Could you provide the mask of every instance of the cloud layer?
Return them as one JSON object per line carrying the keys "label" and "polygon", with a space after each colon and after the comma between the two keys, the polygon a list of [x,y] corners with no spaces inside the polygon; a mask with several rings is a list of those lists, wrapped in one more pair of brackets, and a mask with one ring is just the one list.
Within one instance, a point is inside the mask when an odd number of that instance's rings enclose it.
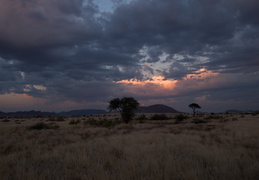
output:
{"label": "cloud layer", "polygon": [[[207,110],[217,109],[218,103],[228,101],[229,108],[236,108],[237,104],[249,108],[257,108],[259,104],[254,99],[258,98],[259,82],[259,15],[258,10],[259,4],[258,0],[220,0],[216,1],[196,0],[134,0],[127,2],[115,1],[113,10],[106,12],[102,12],[94,0],[48,0],[1,0],[0,6],[0,92],[2,99],[9,94],[25,94],[29,97],[43,99],[47,107],[55,106],[67,102],[67,108],[88,106],[105,107],[107,101],[114,97],[129,96],[134,96],[144,104],[159,102],[174,106],[184,107],[193,101],[198,101],[211,108]],[[173,83],[173,88],[169,90],[155,83],[153,77],[164,77],[161,81]],[[141,88],[116,82],[126,81],[132,79],[145,83]],[[2,100],[0,109],[12,109]],[[204,73],[210,76],[203,77]]]}

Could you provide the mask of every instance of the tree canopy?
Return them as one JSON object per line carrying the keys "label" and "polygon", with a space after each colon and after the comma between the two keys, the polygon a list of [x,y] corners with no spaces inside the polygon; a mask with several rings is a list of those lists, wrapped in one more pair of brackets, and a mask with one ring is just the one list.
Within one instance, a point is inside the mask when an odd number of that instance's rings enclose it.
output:
{"label": "tree canopy", "polygon": [[194,103],[193,103],[189,105],[190,109],[191,107],[193,111],[193,116],[195,116],[197,107],[198,109],[202,108],[198,105],[200,104]]}
{"label": "tree canopy", "polygon": [[112,99],[109,103],[108,109],[111,111],[115,110],[119,110],[121,114],[122,118],[123,121],[127,123],[133,118],[135,114],[134,115],[134,110],[136,110],[139,106],[139,102],[133,98],[131,97],[123,97],[122,99],[118,98]]}

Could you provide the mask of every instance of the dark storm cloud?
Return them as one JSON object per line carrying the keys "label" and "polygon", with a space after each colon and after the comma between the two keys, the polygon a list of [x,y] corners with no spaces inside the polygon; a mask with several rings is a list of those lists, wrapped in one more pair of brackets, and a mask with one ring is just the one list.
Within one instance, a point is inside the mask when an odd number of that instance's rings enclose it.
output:
{"label": "dark storm cloud", "polygon": [[166,77],[174,77],[176,79],[180,79],[184,77],[185,76],[190,72],[187,67],[181,64],[182,63],[175,62],[171,64],[168,74],[166,74]]}
{"label": "dark storm cloud", "polygon": [[[171,55],[178,53],[179,54],[195,56],[200,55],[210,58],[213,61],[206,64],[200,64],[210,69],[219,70],[223,65],[228,69],[233,64],[239,68],[244,67],[244,61],[254,61],[244,68],[254,70],[254,65],[259,66],[254,62],[258,61],[258,28],[255,21],[246,21],[243,19],[259,19],[257,11],[254,7],[258,7],[258,1],[250,1],[247,5],[243,6],[247,1],[240,1],[236,4],[232,1],[171,1],[163,0],[161,1],[134,1],[127,5],[122,6],[116,9],[108,26],[107,31],[113,38],[113,42],[123,42],[131,48],[133,42],[136,48],[140,48],[144,45],[151,48],[146,52],[152,57],[147,60],[150,63],[158,61],[159,52],[164,51]],[[154,50],[152,46],[159,46],[159,51]],[[237,55],[240,58],[236,59]]]}
{"label": "dark storm cloud", "polygon": [[[218,8],[216,7],[221,5],[221,1],[209,1],[211,2],[203,1],[170,1],[166,0],[158,1],[152,0],[150,1],[133,1],[128,5],[122,6],[116,9],[113,15],[107,31],[111,34],[111,36],[120,40],[122,38],[129,41],[141,42],[141,44],[152,45],[156,44],[169,46],[170,45],[174,45],[171,47],[165,47],[172,52],[185,50],[186,48],[190,50],[196,46],[200,46],[204,43],[220,43],[222,39],[231,37],[233,32],[233,18],[231,13],[226,10]],[[192,43],[196,42],[196,44]]]}
{"label": "dark storm cloud", "polygon": [[232,0],[231,2],[234,8],[237,9],[240,17],[240,20],[245,24],[249,23],[250,24],[259,25],[259,10],[258,12],[259,2],[256,0],[252,0],[248,1],[242,0]]}
{"label": "dark storm cloud", "polygon": [[[140,79],[144,77],[142,70],[152,74],[158,72],[167,78],[180,79],[191,73],[203,68],[217,72],[232,73],[256,73],[259,68],[259,15],[258,10],[259,4],[257,0],[218,0],[133,0],[128,3],[118,3],[113,12],[107,13],[100,13],[94,1],[72,0],[1,0],[0,5],[0,71],[1,93],[26,93],[34,96],[51,98],[76,100],[100,98],[101,99],[120,94],[120,87],[112,82],[126,79],[135,78]],[[47,90],[38,90],[33,86],[28,92],[28,85],[43,85]],[[158,62],[166,68],[148,66],[144,63],[153,65]],[[258,81],[247,80],[252,83],[258,83]],[[164,55],[168,56],[163,59]]]}

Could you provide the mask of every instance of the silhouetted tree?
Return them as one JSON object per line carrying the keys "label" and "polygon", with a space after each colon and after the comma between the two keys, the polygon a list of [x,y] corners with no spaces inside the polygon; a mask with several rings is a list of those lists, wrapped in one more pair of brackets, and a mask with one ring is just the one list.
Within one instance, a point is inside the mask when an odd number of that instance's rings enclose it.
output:
{"label": "silhouetted tree", "polygon": [[122,120],[126,123],[127,123],[133,118],[135,114],[134,115],[134,110],[136,110],[139,106],[139,102],[133,98],[131,97],[123,97],[122,99],[118,98],[112,99],[114,100],[109,101],[109,104],[108,109],[111,111],[115,110],[119,110],[121,114],[122,118]]}
{"label": "silhouetted tree", "polygon": [[196,112],[196,110],[195,112],[196,108],[200,109],[201,108],[197,103],[193,103],[189,105],[190,109],[191,107],[193,111],[193,116],[195,116]]}

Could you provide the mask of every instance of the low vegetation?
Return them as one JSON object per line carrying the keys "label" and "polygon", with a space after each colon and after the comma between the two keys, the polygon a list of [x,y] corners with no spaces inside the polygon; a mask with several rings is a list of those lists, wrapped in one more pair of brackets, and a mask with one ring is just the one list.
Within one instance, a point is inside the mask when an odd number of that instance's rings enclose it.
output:
{"label": "low vegetation", "polygon": [[150,120],[167,120],[171,118],[169,117],[165,114],[155,114],[151,116]]}
{"label": "low vegetation", "polygon": [[113,127],[118,124],[121,123],[121,122],[117,120],[107,119],[106,118],[102,119],[97,119],[91,118],[85,121],[84,122],[85,125],[88,125],[102,127],[106,127],[108,128]]}
{"label": "low vegetation", "polygon": [[197,124],[206,123],[209,121],[203,119],[195,118],[190,122]]}
{"label": "low vegetation", "polygon": [[47,123],[39,122],[41,123],[37,123],[33,125],[28,127],[28,130],[35,130],[50,129],[58,129],[59,127],[59,126],[53,123],[45,124]]}
{"label": "low vegetation", "polygon": [[48,121],[57,121],[58,122],[65,121],[65,118],[61,116],[57,116],[59,117],[52,117],[48,118]]}
{"label": "low vegetation", "polygon": [[120,122],[120,116],[114,115],[93,117],[67,117],[62,121],[49,121],[49,118],[14,119],[10,118],[8,122],[0,121],[0,180],[25,180],[29,179],[46,180],[71,180],[98,179],[119,180],[146,179],[150,180],[165,179],[233,179],[238,180],[245,179],[252,180],[259,179],[259,121],[258,116],[246,115],[219,115],[215,114],[205,115],[172,115],[166,114],[167,119],[162,121],[161,116],[156,120],[150,120],[155,116],[143,114],[128,123]]}
{"label": "low vegetation", "polygon": [[188,117],[187,115],[179,114],[174,117],[175,121],[176,124],[180,123],[185,120],[189,118]]}
{"label": "low vegetation", "polygon": [[72,120],[68,123],[72,125],[75,124],[80,124],[81,122],[81,120],[77,119],[79,120],[73,120],[75,119]]}

